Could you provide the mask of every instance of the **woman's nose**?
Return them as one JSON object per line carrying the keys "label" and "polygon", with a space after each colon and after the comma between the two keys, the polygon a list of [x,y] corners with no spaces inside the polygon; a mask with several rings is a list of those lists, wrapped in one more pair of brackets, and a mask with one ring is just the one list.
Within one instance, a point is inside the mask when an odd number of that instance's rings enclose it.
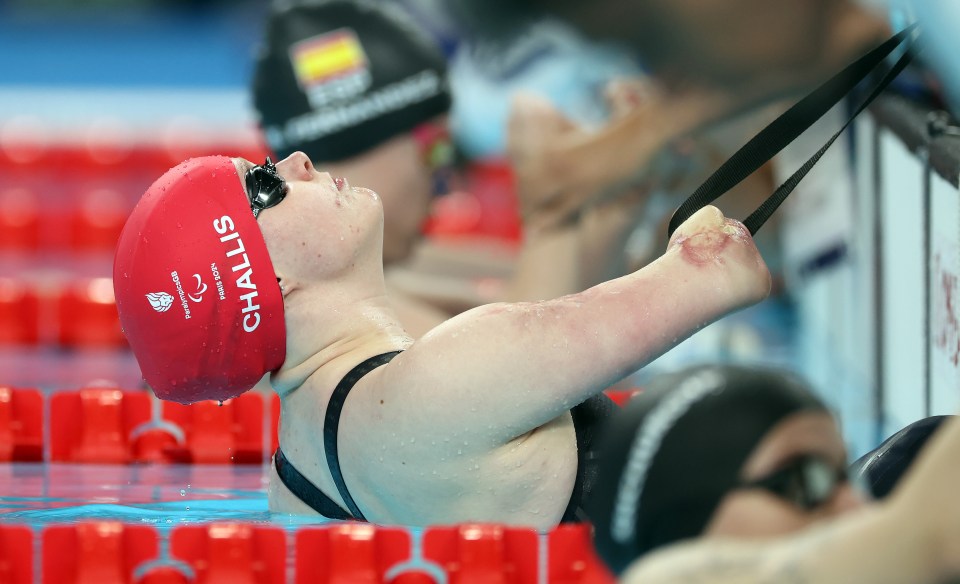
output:
{"label": "woman's nose", "polygon": [[289,180],[310,181],[314,175],[314,168],[311,161],[307,155],[300,151],[296,151],[276,164],[279,173],[284,179]]}

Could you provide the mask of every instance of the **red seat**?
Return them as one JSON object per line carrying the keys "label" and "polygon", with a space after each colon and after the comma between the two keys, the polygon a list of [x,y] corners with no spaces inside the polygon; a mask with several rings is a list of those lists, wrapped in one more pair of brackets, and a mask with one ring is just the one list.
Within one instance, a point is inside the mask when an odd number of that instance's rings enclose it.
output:
{"label": "red seat", "polygon": [[447,572],[450,584],[537,584],[539,576],[539,535],[534,529],[510,527],[488,524],[464,524],[459,526],[426,528],[423,537],[423,557],[440,565]]}
{"label": "red seat", "polygon": [[39,245],[41,229],[40,206],[37,194],[33,189],[22,187],[4,188],[0,187],[0,231],[0,250],[35,251]]}
{"label": "red seat", "polygon": [[0,136],[4,137],[0,145],[0,175],[9,176],[35,175],[50,169],[51,165],[55,160],[50,148],[48,136],[50,132],[48,125],[38,118],[32,117],[15,117],[2,123],[0,127]]}
{"label": "red seat", "polygon": [[519,242],[522,234],[522,227],[516,193],[515,177],[511,168],[506,162],[490,160],[471,164],[467,172],[467,180],[468,190],[475,194],[481,205],[482,215],[479,234],[490,236],[512,242]]}
{"label": "red seat", "polygon": [[247,392],[233,399],[224,401],[221,405],[214,401],[203,401],[187,405],[170,402],[163,403],[163,418],[183,429],[186,442],[181,453],[170,452],[172,460],[181,462],[210,463],[259,464],[264,461],[264,397],[255,392]]}
{"label": "red seat", "polygon": [[455,190],[436,200],[424,229],[426,235],[435,237],[468,236],[487,237],[514,243],[520,242],[522,229],[515,189],[515,179],[511,168],[505,163],[490,160],[471,164],[464,175],[464,189]]}
{"label": "red seat", "polygon": [[32,584],[34,580],[33,575],[33,533],[28,527],[19,525],[0,525],[0,582],[7,584]]}
{"label": "red seat", "polygon": [[6,386],[0,386],[0,461],[34,462],[43,460],[43,397],[38,389],[17,389]]}
{"label": "red seat", "polygon": [[9,278],[0,278],[0,345],[36,345],[40,340],[40,299],[36,289],[24,282]]}
{"label": "red seat", "polygon": [[587,524],[563,524],[548,533],[548,575],[547,582],[551,584],[614,584],[617,580],[596,553],[591,536],[591,526]]}
{"label": "red seat", "polygon": [[126,525],[118,522],[98,521],[70,525],[46,527],[42,536],[42,583],[47,584],[130,584],[136,568],[145,562],[156,558],[158,549],[158,535],[152,526]]}
{"label": "red seat", "polygon": [[78,280],[70,283],[61,290],[57,303],[58,311],[58,340],[61,345],[67,347],[127,347],[127,342],[122,332],[115,300],[111,278],[92,278]]}
{"label": "red seat", "polygon": [[136,390],[124,391],[114,388],[101,388],[97,387],[53,394],[50,399],[50,455],[52,462],[125,463],[132,461],[130,438],[132,430],[147,422],[152,415],[149,392]]}
{"label": "red seat", "polygon": [[301,528],[296,535],[296,584],[379,584],[385,582],[387,573],[391,567],[410,560],[411,542],[410,534],[402,528],[391,528],[359,523],[345,523],[319,528]]}
{"label": "red seat", "polygon": [[121,193],[117,188],[103,187],[96,187],[83,190],[73,200],[73,207],[70,222],[70,248],[76,251],[100,251],[111,252],[115,249],[120,234],[128,216],[133,207],[128,201],[128,197]]}
{"label": "red seat", "polygon": [[286,554],[285,533],[282,528],[242,523],[215,523],[201,526],[181,526],[174,529],[171,536],[171,552],[173,557],[190,565],[196,573],[195,581],[207,584],[285,584]]}

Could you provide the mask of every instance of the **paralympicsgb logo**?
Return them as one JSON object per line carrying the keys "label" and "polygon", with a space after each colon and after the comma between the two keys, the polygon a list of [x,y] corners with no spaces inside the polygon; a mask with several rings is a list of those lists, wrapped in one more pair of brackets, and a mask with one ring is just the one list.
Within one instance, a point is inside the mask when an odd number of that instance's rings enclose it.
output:
{"label": "paralympicsgb logo", "polygon": [[172,305],[173,301],[172,296],[164,292],[156,292],[152,293],[147,293],[146,297],[155,311],[160,312],[167,312]]}

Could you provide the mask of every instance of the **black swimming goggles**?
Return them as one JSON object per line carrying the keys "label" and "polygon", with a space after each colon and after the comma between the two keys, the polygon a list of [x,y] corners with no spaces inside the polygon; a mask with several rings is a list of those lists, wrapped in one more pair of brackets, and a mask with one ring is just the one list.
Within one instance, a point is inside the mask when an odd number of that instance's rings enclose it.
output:
{"label": "black swimming goggles", "polygon": [[245,181],[246,193],[255,218],[257,218],[261,211],[277,205],[284,199],[287,193],[286,183],[279,174],[275,165],[268,155],[264,164],[250,168],[245,174]]}
{"label": "black swimming goggles", "polygon": [[833,497],[839,488],[848,482],[849,478],[845,467],[839,468],[818,456],[805,455],[795,458],[778,470],[763,478],[743,483],[739,488],[744,489],[761,488],[806,511],[811,511],[823,505]]}

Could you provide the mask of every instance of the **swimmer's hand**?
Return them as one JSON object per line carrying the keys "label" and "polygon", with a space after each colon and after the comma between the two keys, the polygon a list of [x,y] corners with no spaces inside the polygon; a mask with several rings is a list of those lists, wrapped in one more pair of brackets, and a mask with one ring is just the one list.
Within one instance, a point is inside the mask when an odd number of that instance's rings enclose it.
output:
{"label": "swimmer's hand", "polygon": [[716,269],[718,273],[718,292],[726,293],[728,298],[742,299],[744,307],[760,301],[769,295],[771,287],[770,273],[749,232],[739,221],[725,217],[718,208],[708,205],[697,212],[677,228],[669,242],[666,256],[674,256],[684,263],[703,269]]}
{"label": "swimmer's hand", "polygon": [[562,222],[574,213],[580,202],[571,200],[570,192],[581,186],[575,177],[578,172],[576,165],[572,165],[562,153],[566,143],[588,140],[588,132],[566,117],[547,100],[534,94],[520,93],[513,100],[507,126],[506,152],[515,176],[520,213],[527,230],[553,226]]}
{"label": "swimmer's hand", "polygon": [[607,124],[600,128],[591,129],[580,126],[567,118],[546,100],[530,94],[520,94],[514,100],[509,117],[506,150],[517,178],[518,196],[525,227],[543,228],[568,223],[584,211],[600,204],[623,206],[627,212],[643,207],[652,188],[663,179],[653,163],[665,145],[731,110],[734,100],[730,95],[690,89],[668,95],[644,80],[620,80],[606,88],[605,96],[611,115]]}

